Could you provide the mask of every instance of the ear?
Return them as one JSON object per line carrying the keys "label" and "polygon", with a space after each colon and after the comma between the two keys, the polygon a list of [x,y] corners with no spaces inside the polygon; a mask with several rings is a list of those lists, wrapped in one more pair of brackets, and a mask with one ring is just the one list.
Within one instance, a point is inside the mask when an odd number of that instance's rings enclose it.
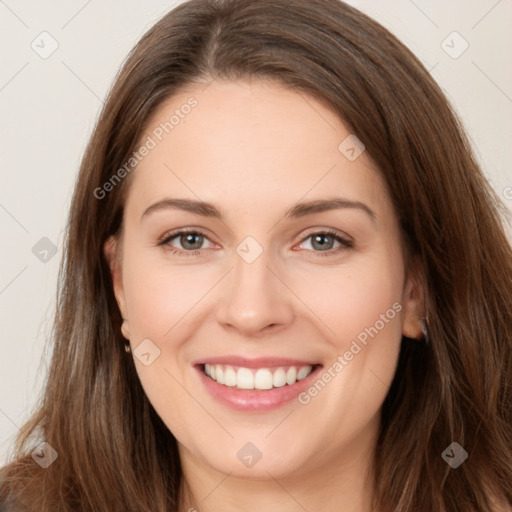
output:
{"label": "ear", "polygon": [[105,243],[103,248],[106,259],[108,263],[112,280],[114,294],[123,319],[124,320],[122,329],[125,336],[126,337],[125,329],[127,332],[127,315],[125,297],[122,276],[122,271],[120,257],[119,239],[113,236],[111,236]]}
{"label": "ear", "polygon": [[415,339],[423,339],[422,324],[422,320],[425,316],[425,289],[424,280],[418,261],[412,262],[407,271],[402,301],[403,307],[402,334],[407,337]]}

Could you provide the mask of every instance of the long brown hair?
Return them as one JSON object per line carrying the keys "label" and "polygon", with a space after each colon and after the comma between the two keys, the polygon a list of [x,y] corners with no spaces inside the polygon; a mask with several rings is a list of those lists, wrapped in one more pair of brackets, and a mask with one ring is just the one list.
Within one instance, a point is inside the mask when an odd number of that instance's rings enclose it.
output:
{"label": "long brown hair", "polygon": [[[13,460],[0,473],[0,495],[17,511],[178,511],[182,475],[176,441],[151,406],[139,382],[132,359],[124,353],[120,317],[102,247],[110,235],[119,233],[129,178],[121,181],[100,200],[93,195],[126,163],[153,112],[166,99],[188,84],[220,78],[230,79],[257,78],[274,80],[321,100],[333,110],[361,140],[387,182],[401,226],[407,251],[418,260],[426,280],[426,310],[430,343],[424,344],[403,338],[397,373],[382,409],[382,424],[376,455],[375,508],[387,512],[476,511],[491,510],[493,496],[512,504],[512,251],[504,229],[506,209],[482,175],[460,123],[436,83],[414,55],[383,27],[357,10],[337,0],[190,0],[173,9],[146,33],[128,57],[109,94],[82,161],[72,202],[58,289],[51,367],[40,404],[17,438]],[[33,461],[31,451],[44,439],[60,454],[57,460],[45,470]],[[470,454],[468,460],[454,470],[440,456],[450,443],[457,442]]]}

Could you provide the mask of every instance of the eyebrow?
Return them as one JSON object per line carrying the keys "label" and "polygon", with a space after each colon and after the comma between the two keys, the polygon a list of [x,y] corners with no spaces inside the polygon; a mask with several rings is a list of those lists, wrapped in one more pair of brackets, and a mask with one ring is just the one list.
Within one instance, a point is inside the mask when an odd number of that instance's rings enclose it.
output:
{"label": "eyebrow", "polygon": [[[293,206],[285,213],[284,218],[298,218],[317,213],[343,208],[360,210],[364,212],[375,222],[376,218],[375,212],[368,206],[364,203],[343,198],[331,198],[322,200],[315,200],[299,203]],[[168,209],[178,209],[202,216],[223,220],[223,215],[219,209],[211,203],[191,199],[171,198],[167,198],[153,204],[144,210],[140,220],[152,213]]]}

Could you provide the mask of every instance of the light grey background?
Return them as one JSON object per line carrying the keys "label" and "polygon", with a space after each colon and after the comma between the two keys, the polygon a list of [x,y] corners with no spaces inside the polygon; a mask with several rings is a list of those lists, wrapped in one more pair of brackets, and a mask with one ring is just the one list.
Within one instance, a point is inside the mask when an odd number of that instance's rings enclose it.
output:
{"label": "light grey background", "polygon": [[[18,428],[25,422],[41,391],[51,352],[44,350],[54,309],[55,288],[65,222],[73,185],[83,151],[109,87],[128,52],[144,32],[180,1],[58,0],[43,3],[36,0],[0,0],[0,46],[1,50],[0,85],[0,227],[1,231],[0,298],[0,466],[7,461],[7,454]],[[512,0],[350,0],[351,4],[372,16],[395,34],[419,57],[441,86],[463,120],[487,177],[508,206],[512,209],[512,65]],[[50,56],[45,55],[54,44],[59,46]],[[56,246],[56,254],[52,256],[52,243]]]}

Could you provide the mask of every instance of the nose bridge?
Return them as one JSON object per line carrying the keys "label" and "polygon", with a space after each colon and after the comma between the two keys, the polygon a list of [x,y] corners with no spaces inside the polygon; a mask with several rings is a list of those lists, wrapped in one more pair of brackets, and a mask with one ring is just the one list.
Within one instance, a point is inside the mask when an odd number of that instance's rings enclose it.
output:
{"label": "nose bridge", "polygon": [[271,250],[262,245],[252,237],[246,237],[237,247],[234,256],[234,268],[229,279],[228,290],[218,308],[218,318],[219,322],[233,326],[247,334],[259,331],[267,326],[285,324],[290,321],[293,316],[293,306],[291,302],[291,295],[287,288],[275,274],[275,263]]}

